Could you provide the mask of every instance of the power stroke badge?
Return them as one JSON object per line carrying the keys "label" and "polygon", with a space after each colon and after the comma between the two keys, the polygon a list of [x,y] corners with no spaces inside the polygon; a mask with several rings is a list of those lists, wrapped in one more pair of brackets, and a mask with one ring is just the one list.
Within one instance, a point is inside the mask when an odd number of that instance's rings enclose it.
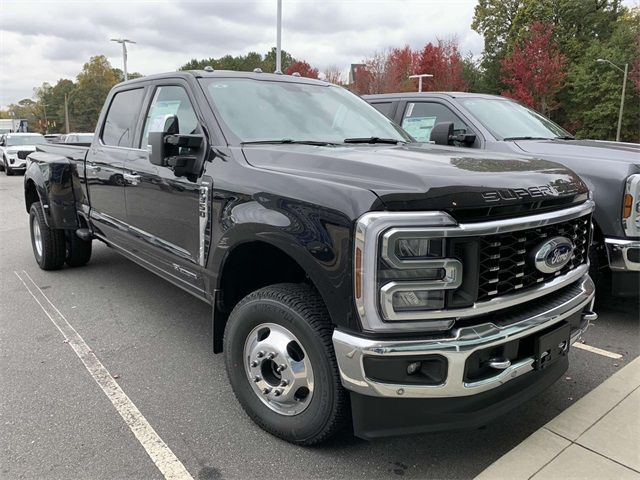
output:
{"label": "power stroke badge", "polygon": [[573,257],[574,246],[570,239],[560,236],[549,239],[538,247],[534,254],[534,265],[540,272],[547,273],[553,273],[562,269]]}

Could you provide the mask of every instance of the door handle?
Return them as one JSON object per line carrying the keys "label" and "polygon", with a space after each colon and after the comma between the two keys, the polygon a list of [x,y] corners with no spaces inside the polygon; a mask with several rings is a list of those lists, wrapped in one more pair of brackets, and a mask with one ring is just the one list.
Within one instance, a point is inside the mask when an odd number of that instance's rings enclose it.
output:
{"label": "door handle", "polygon": [[131,185],[138,185],[141,177],[138,174],[134,173],[128,174],[130,173],[124,173],[123,176],[126,182],[130,184]]}
{"label": "door handle", "polygon": [[87,164],[85,168],[88,171],[93,172],[97,172],[101,171],[101,167],[97,165],[93,164]]}

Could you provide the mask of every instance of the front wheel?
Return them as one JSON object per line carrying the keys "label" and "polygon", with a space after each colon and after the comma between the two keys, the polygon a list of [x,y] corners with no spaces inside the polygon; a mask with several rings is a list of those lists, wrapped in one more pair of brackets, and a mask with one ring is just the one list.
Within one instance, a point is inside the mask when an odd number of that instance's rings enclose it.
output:
{"label": "front wheel", "polygon": [[342,387],[332,342],[332,326],[326,308],[317,292],[309,286],[300,284],[279,284],[260,289],[248,295],[233,309],[225,330],[224,345],[227,374],[235,395],[248,415],[262,428],[268,432],[290,442],[303,445],[313,445],[328,439],[344,425],[347,412],[347,393]]}
{"label": "front wheel", "polygon": [[63,230],[53,229],[49,228],[46,223],[42,206],[40,202],[34,202],[30,208],[30,229],[32,246],[35,258],[41,269],[46,270],[54,270],[62,267],[65,260],[65,235]]}

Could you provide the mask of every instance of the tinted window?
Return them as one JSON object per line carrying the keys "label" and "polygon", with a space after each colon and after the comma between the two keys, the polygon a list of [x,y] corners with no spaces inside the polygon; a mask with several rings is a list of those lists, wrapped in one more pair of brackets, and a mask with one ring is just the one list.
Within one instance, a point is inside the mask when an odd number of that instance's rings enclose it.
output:
{"label": "tinted window", "polygon": [[46,143],[44,136],[39,134],[35,135],[7,135],[5,138],[6,146],[32,145],[37,145]]}
{"label": "tinted window", "polygon": [[109,108],[106,118],[102,134],[102,140],[106,145],[122,147],[132,147],[136,121],[138,117],[143,97],[143,89],[136,89],[117,93],[114,97]]}
{"label": "tinted window", "polygon": [[393,103],[389,102],[385,102],[383,103],[372,103],[372,106],[378,110],[381,113],[389,118],[392,118],[392,113],[394,109],[393,107],[394,107]]}
{"label": "tinted window", "polygon": [[162,132],[167,118],[175,115],[178,118],[179,134],[192,134],[201,133],[195,112],[186,92],[184,88],[177,86],[162,86],[157,88],[146,118],[143,135],[141,141],[141,148],[149,149],[148,142],[149,132]]}
{"label": "tinted window", "polygon": [[454,130],[460,131],[468,129],[467,125],[447,107],[439,103],[425,102],[420,103],[408,103],[402,122],[402,127],[417,140],[423,142],[429,141],[432,128],[436,123],[445,122],[454,122]]}

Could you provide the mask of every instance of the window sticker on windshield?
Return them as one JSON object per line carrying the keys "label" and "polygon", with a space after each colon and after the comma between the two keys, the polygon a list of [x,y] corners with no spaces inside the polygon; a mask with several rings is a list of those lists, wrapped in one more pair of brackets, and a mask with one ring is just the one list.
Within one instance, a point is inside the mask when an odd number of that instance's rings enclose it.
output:
{"label": "window sticker on windshield", "polygon": [[436,121],[436,117],[416,117],[412,118],[405,118],[402,123],[403,129],[418,141],[426,142],[430,140],[430,133]]}

